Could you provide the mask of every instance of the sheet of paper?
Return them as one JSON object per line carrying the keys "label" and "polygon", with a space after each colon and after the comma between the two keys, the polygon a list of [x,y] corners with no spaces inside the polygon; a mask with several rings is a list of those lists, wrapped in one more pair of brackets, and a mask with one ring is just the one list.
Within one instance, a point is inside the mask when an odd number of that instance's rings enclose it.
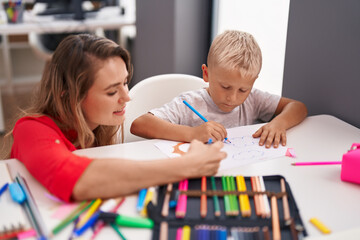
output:
{"label": "sheet of paper", "polygon": [[[260,128],[261,124],[256,124],[258,125],[253,125],[237,127],[235,128],[227,129],[228,134],[228,138],[232,143],[225,143],[223,149],[228,155],[226,159],[221,162],[219,170],[222,170],[236,167],[248,164],[250,164],[275,158],[285,156],[287,148],[280,145],[277,149],[273,148],[266,149],[265,146],[259,146],[259,138],[253,138],[252,135],[256,130]],[[161,140],[154,145],[159,148],[165,154],[170,157],[177,157],[188,150],[190,143],[182,143],[171,141]]]}
{"label": "sheet of paper", "polygon": [[[12,200],[9,189],[9,186],[6,191],[0,196],[0,235],[5,233],[9,233],[13,231],[22,230],[26,230],[30,229],[30,224],[21,205]],[[9,173],[6,162],[0,162],[0,188],[6,183],[12,183],[13,181]]]}

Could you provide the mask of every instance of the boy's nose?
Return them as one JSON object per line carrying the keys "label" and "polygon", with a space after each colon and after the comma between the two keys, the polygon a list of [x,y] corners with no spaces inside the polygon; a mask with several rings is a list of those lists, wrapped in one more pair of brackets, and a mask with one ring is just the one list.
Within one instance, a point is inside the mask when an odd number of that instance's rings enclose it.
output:
{"label": "boy's nose", "polygon": [[232,92],[228,94],[227,97],[227,101],[231,102],[236,100],[236,92]]}

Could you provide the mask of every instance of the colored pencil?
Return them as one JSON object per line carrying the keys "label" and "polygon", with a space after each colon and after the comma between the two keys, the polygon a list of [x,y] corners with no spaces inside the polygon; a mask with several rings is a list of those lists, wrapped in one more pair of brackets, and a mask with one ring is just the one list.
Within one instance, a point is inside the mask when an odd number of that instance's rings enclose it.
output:
{"label": "colored pencil", "polygon": [[[239,199],[240,209],[242,217],[250,217],[251,215],[251,208],[249,200],[249,196],[246,194],[240,194]],[[237,176],[236,178],[238,191],[245,191],[247,190],[244,177],[242,176]]]}
{"label": "colored pencil", "polygon": [[205,218],[207,214],[207,198],[206,194],[207,188],[207,181],[205,176],[204,175],[201,179],[201,190],[202,192],[200,200],[200,216],[203,218]]}
{"label": "colored pencil", "polygon": [[[208,122],[208,120],[195,109],[185,100],[183,100],[183,103],[188,107],[197,115],[205,122]],[[230,143],[231,143],[229,139],[228,141],[228,138],[225,138],[224,140],[229,142]]]}
{"label": "colored pencil", "polygon": [[103,201],[99,198],[98,197],[89,209],[85,214],[79,221],[77,225],[77,228],[81,228],[84,224],[85,225],[87,221],[91,218],[101,204],[102,202]]}
{"label": "colored pencil", "polygon": [[327,162],[299,162],[291,163],[291,165],[296,166],[300,166],[315,165],[338,165],[343,163],[340,161],[329,161]]}
{"label": "colored pencil", "polygon": [[[96,224],[93,235],[92,234],[91,239],[95,239],[95,238],[103,228],[105,225],[106,224],[102,221],[97,224]],[[125,198],[118,198],[115,200],[117,204],[114,208],[110,210],[110,212],[115,213],[116,213],[119,208],[123,203],[125,200]],[[100,210],[102,210],[102,207],[100,207]]]}
{"label": "colored pencil", "polygon": [[[269,201],[266,194],[262,194],[261,198],[262,196],[264,203],[264,217],[269,218],[270,218],[271,215],[270,210],[270,206]],[[263,192],[267,191],[266,190],[263,178],[262,176],[259,176],[260,188],[261,191]]]}
{"label": "colored pencil", "polygon": [[[258,194],[259,203],[260,209],[260,216],[263,218],[265,218],[265,204],[264,200],[262,196],[262,194]],[[256,187],[256,191],[261,192],[261,188],[260,183],[259,176],[254,176]]]}
{"label": "colored pencil", "polygon": [[264,240],[271,240],[269,230],[270,229],[266,226],[265,225],[262,229],[263,234],[264,238]]}
{"label": "colored pencil", "polygon": [[180,226],[177,230],[176,235],[176,240],[182,240],[182,232],[183,230]]}
{"label": "colored pencil", "polygon": [[[229,195],[227,194],[225,194],[223,198],[224,199],[225,213],[228,217],[229,216],[231,215],[231,211]],[[221,176],[222,185],[223,191],[227,191],[227,185],[225,176]]]}
{"label": "colored pencil", "polygon": [[[186,214],[187,206],[187,195],[182,193],[182,194],[179,195],[178,203],[177,204],[175,214],[177,218],[184,218]],[[182,185],[179,187],[179,190],[186,191],[188,190],[188,180],[186,179],[182,181],[180,183],[182,182]],[[181,189],[180,187],[181,187],[183,188]]]}
{"label": "colored pencil", "polygon": [[295,227],[295,223],[293,218],[291,218],[290,221],[290,229],[292,237],[293,240],[298,240],[299,236],[298,238],[298,233]]}
{"label": "colored pencil", "polygon": [[147,205],[148,205],[150,201],[152,201],[154,195],[155,189],[155,187],[149,187],[146,194],[144,202],[144,206],[140,213],[142,215],[140,216],[146,217],[147,215]]}
{"label": "colored pencil", "polygon": [[109,224],[111,225],[111,226],[119,236],[122,240],[126,240],[125,236],[122,234],[118,228],[118,226],[114,223]]}
{"label": "colored pencil", "polygon": [[159,240],[168,240],[168,223],[166,221],[162,221],[160,225],[160,227]]}
{"label": "colored pencil", "polygon": [[5,193],[5,191],[8,187],[9,183],[6,183],[1,187],[0,192],[0,197],[4,191]]}
{"label": "colored pencil", "polygon": [[162,211],[161,213],[163,217],[167,217],[169,212],[169,208],[170,196],[173,188],[173,184],[171,183],[170,182],[167,186],[167,190],[165,194],[163,204]]}
{"label": "colored pencil", "polygon": [[52,233],[54,235],[58,233],[71,223],[77,218],[92,205],[95,201],[96,200],[91,201],[93,202],[87,203],[87,201],[83,201],[79,206],[57,225],[53,228]]}
{"label": "colored pencil", "polygon": [[[239,215],[239,205],[237,201],[236,195],[234,194],[232,194],[233,204],[233,216],[235,216]],[[230,190],[230,191],[234,191],[234,192],[236,191],[235,180],[233,176],[229,176]]]}
{"label": "colored pencil", "polygon": [[[290,220],[290,212],[288,200],[286,195],[284,194],[282,197],[283,206],[284,212],[284,219],[286,224],[288,224]],[[285,182],[283,178],[282,177],[280,181],[281,187],[281,192],[286,193],[286,191]]]}
{"label": "colored pencil", "polygon": [[280,226],[278,209],[277,200],[276,196],[272,196],[271,199],[271,204],[272,222],[272,226],[273,240],[280,240],[281,238]]}
{"label": "colored pencil", "polygon": [[138,212],[142,212],[140,211],[144,208],[145,196],[146,198],[147,189],[145,188],[143,189],[141,189],[138,194],[138,200],[136,208]]}
{"label": "colored pencil", "polygon": [[[214,208],[214,215],[217,217],[219,217],[221,214],[219,202],[218,196],[216,195],[213,196]],[[211,178],[211,183],[213,192],[214,191],[216,191],[216,186],[215,179],[212,175],[210,178]]]}
{"label": "colored pencil", "polygon": [[[257,216],[261,216],[261,209],[259,196],[261,195],[258,194],[254,194],[253,200],[254,199],[255,212]],[[258,190],[257,191],[257,186],[255,181],[255,177],[253,176],[251,176],[250,179],[251,180],[251,184],[253,192],[257,192]]]}

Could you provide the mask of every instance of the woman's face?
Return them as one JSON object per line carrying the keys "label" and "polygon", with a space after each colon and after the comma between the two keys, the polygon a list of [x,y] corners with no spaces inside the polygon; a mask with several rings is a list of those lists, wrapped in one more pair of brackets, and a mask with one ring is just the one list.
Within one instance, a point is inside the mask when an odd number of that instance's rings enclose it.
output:
{"label": "woman's face", "polygon": [[124,61],[119,57],[113,57],[101,63],[103,65],[96,74],[94,83],[90,88],[86,96],[81,105],[83,113],[88,124],[89,128],[93,130],[100,125],[106,125],[110,126],[121,125],[125,119],[125,110],[126,104],[130,99],[128,95],[129,90],[128,87],[128,72]]}

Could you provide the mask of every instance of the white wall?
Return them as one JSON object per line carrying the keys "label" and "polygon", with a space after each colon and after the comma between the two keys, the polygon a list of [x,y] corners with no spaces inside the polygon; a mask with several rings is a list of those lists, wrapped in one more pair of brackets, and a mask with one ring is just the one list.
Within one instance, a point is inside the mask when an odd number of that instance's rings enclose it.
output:
{"label": "white wall", "polygon": [[282,89],[283,76],[285,53],[289,8],[290,0],[230,0],[219,0],[216,4],[218,5],[217,12],[218,21],[214,30],[216,34],[221,33],[226,30],[233,29],[245,31],[251,33],[257,41],[262,51],[263,59],[263,66],[258,79],[256,81],[254,87],[275,94],[281,95]]}

